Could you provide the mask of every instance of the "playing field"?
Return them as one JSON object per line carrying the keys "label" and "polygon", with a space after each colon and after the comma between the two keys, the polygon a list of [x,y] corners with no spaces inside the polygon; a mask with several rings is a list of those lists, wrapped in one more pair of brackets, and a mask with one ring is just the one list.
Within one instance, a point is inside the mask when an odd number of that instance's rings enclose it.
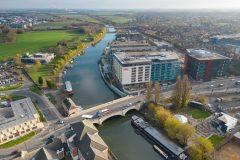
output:
{"label": "playing field", "polygon": [[0,60],[3,60],[7,58],[10,58],[19,53],[21,54],[27,52],[33,53],[31,52],[37,52],[41,50],[43,48],[54,46],[60,41],[63,40],[69,40],[77,36],[83,36],[85,35],[81,34],[76,30],[61,30],[57,31],[44,31],[30,32],[26,32],[22,34],[17,35],[17,39],[15,43],[3,44],[2,42],[0,45]]}

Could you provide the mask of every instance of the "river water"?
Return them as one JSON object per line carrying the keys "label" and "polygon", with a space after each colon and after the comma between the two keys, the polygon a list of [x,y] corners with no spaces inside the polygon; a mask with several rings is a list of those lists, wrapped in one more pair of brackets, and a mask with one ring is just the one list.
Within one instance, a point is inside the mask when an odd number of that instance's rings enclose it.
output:
{"label": "river water", "polygon": [[[115,99],[120,97],[116,95],[106,86],[101,77],[98,66],[98,61],[102,54],[103,50],[107,45],[110,42],[115,39],[115,33],[107,33],[103,40],[93,47],[91,46],[87,48],[84,55],[77,57],[74,61],[73,67],[67,71],[66,75],[63,77],[63,81],[71,81],[74,93],[72,98],[76,104],[81,106],[85,109],[89,108],[98,104],[101,104]],[[130,120],[132,113],[124,117],[115,117],[103,123],[103,125],[98,127],[101,136],[119,160],[161,160],[161,157],[153,150],[152,145],[145,140],[142,136],[137,134],[131,125]]]}

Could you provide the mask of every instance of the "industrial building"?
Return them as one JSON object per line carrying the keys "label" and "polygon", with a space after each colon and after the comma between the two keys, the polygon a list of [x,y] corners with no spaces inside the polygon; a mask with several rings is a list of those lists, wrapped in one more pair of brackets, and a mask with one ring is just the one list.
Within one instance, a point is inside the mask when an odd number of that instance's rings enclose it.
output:
{"label": "industrial building", "polygon": [[221,77],[225,76],[229,65],[230,60],[229,58],[216,53],[211,52],[206,50],[200,49],[188,49],[186,50],[185,59],[185,73],[186,73],[194,79],[199,80],[205,80],[205,81],[217,78],[217,77]]}

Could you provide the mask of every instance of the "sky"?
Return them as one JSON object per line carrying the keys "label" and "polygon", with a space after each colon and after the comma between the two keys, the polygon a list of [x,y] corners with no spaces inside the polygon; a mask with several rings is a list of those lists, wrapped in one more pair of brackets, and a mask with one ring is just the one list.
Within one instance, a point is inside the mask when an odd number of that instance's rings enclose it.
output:
{"label": "sky", "polygon": [[240,0],[0,0],[0,9],[23,8],[48,8],[71,9],[197,9],[195,8],[202,9],[240,9]]}

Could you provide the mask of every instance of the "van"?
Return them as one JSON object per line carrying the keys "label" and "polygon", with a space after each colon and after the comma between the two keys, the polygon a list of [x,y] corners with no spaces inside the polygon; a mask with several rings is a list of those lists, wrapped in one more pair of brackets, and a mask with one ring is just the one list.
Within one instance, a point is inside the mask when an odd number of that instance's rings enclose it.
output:
{"label": "van", "polygon": [[81,116],[83,119],[92,119],[93,117],[93,115],[89,115],[86,114]]}

